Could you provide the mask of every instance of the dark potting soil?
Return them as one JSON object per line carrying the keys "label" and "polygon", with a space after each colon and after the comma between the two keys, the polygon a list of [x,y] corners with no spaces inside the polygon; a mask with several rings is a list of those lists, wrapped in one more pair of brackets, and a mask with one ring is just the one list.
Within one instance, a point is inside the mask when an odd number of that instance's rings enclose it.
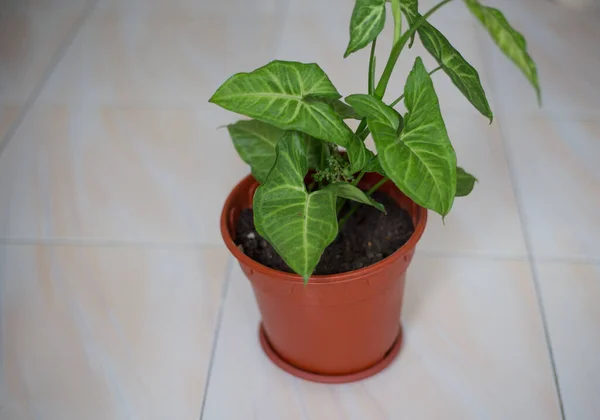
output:
{"label": "dark potting soil", "polygon": [[[398,206],[395,201],[383,192],[376,192],[372,197],[385,206],[387,213],[381,212],[373,207],[361,204],[357,211],[350,217],[334,241],[324,252],[314,274],[334,274],[350,271],[371,265],[389,256],[404,244],[410,237],[414,231],[412,220],[408,212]],[[282,271],[291,272],[291,270],[270,244],[257,233],[254,226],[253,213],[252,209],[244,209],[241,214],[237,224],[236,243],[244,253],[254,260],[268,267]],[[341,214],[345,214],[352,203],[347,202]]]}

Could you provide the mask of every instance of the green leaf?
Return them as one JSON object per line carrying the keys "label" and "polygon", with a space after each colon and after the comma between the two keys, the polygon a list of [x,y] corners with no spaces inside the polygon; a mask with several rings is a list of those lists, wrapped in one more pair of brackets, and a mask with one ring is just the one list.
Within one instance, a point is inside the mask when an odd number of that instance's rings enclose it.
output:
{"label": "green leaf", "polygon": [[383,176],[385,177],[387,176],[381,165],[377,156],[378,155],[374,155],[371,151],[367,151],[370,157],[366,165],[363,169],[366,172],[373,172],[378,173]]}
{"label": "green leaf", "polygon": [[306,152],[308,161],[308,169],[315,169],[319,170],[324,169],[327,165],[327,159],[330,154],[330,149],[324,141],[320,140],[303,133],[305,141]]}
{"label": "green leaf", "polygon": [[357,51],[365,47],[375,39],[383,29],[385,22],[385,0],[356,0],[351,19],[350,26],[350,41],[343,58],[347,57],[352,53]]}
{"label": "green leaf", "polygon": [[346,97],[345,99],[355,110],[362,118],[373,118],[382,119],[384,123],[393,126],[395,130],[399,128],[401,118],[397,111],[383,103],[382,101],[377,99],[373,96],[365,94],[354,94]]}
{"label": "green leaf", "polygon": [[352,107],[343,102],[339,100],[325,100],[325,102],[332,106],[337,115],[344,119],[355,119],[360,120],[360,117]]}
{"label": "green leaf", "polygon": [[[415,20],[410,18],[416,13],[418,13],[418,0],[400,0],[400,7],[404,13],[407,18],[409,25],[412,25]],[[410,39],[410,42],[408,46],[409,50],[413,46],[416,33],[413,33]]]}
{"label": "green leaf", "polygon": [[[493,119],[493,115],[487,100],[485,92],[481,84],[480,78],[478,73],[449,42],[440,31],[425,21],[417,31],[424,47],[435,59],[454,84],[480,113],[488,118],[491,124]],[[407,12],[408,19],[412,22],[421,17],[417,12]]]}
{"label": "green leaf", "polygon": [[318,65],[281,61],[274,61],[249,73],[239,73],[229,78],[215,93],[209,101],[226,109],[273,125],[281,129],[301,131],[319,139],[335,143],[346,148],[354,170],[358,171],[366,164],[365,149],[363,144],[336,113],[331,106],[323,101],[339,99],[339,94],[327,76]]}
{"label": "green leaf", "polygon": [[303,277],[307,281],[317,264],[324,250],[336,238],[338,230],[336,210],[336,195],[331,191],[320,190],[309,194],[304,184],[304,179],[308,168],[302,136],[297,132],[289,131],[280,141],[277,147],[277,156],[276,161],[265,183],[256,190],[253,203],[255,225],[258,233],[270,243],[291,269]]}
{"label": "green leaf", "polygon": [[461,167],[457,167],[457,178],[456,197],[463,197],[469,195],[472,191],[477,180],[475,177],[467,172]]}
{"label": "green leaf", "polygon": [[[227,128],[237,151],[243,161],[250,165],[253,176],[261,183],[263,183],[275,161],[276,155],[276,145],[285,133],[285,131],[266,123],[256,120],[242,120],[227,126]],[[320,169],[324,167],[329,150],[323,141],[305,135],[305,145],[309,168]]]}
{"label": "green leaf", "polygon": [[[377,148],[379,160],[387,176],[408,196],[418,204],[435,211],[444,216],[451,210],[456,188],[456,156],[448,137],[439,107],[439,103],[431,80],[420,58],[417,58],[405,86],[405,104],[408,111],[404,118],[404,129],[397,133],[400,126],[400,119],[393,119],[390,107],[382,103],[364,108],[352,98],[345,98],[360,114],[368,109],[367,121]],[[360,104],[377,101],[360,97]]]}
{"label": "green leaf", "polygon": [[284,131],[272,125],[256,120],[243,120],[227,126],[230,135],[236,150],[244,162],[250,165],[253,176],[261,183],[265,180],[275,160],[276,152],[276,145],[283,135]]}
{"label": "green leaf", "polygon": [[337,195],[346,197],[379,207],[379,204],[371,201],[361,192],[350,185],[345,187],[340,184],[333,184],[320,191],[308,193],[304,181],[308,168],[305,140],[307,136],[295,131],[287,131],[278,143],[275,163],[266,180],[255,192],[253,204],[255,225],[258,233],[270,243],[291,269],[308,280],[326,247],[334,240],[338,232],[338,225],[336,209]]}
{"label": "green leaf", "polygon": [[381,204],[367,196],[363,191],[356,187],[350,184],[341,182],[343,183],[338,183],[332,184],[326,187],[325,190],[332,190],[336,195],[338,197],[349,199],[358,202],[372,206],[383,212],[386,212],[385,207]]}
{"label": "green leaf", "polygon": [[466,5],[470,10],[484,26],[494,41],[508,58],[510,58],[520,69],[534,88],[539,102],[541,103],[541,94],[539,85],[536,65],[530,56],[527,50],[526,42],[523,36],[512,27],[501,12],[497,9],[481,5],[477,0],[465,0]]}

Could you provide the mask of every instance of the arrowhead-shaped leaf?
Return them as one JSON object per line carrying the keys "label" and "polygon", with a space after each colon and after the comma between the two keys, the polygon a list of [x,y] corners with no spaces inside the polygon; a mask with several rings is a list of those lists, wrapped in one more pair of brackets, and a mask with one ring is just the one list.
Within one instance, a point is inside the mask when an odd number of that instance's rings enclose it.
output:
{"label": "arrowhead-shaped leaf", "polygon": [[323,101],[339,99],[339,94],[327,76],[318,65],[281,61],[274,61],[249,73],[238,73],[230,78],[215,92],[210,101],[226,109],[273,125],[281,129],[301,131],[319,139],[335,143],[346,148],[354,170],[359,171],[366,163],[365,149],[363,144],[336,113],[331,106]]}
{"label": "arrowhead-shaped leaf", "polygon": [[377,37],[384,27],[385,21],[385,0],[356,0],[351,19],[350,26],[350,41],[343,58],[347,57],[352,53],[357,51],[365,47]]}
{"label": "arrowhead-shaped leaf", "polygon": [[324,250],[335,238],[338,232],[338,224],[336,210],[336,202],[338,195],[373,205],[377,205],[354,187],[334,184],[316,192],[308,193],[303,181],[308,169],[308,162],[306,154],[305,135],[295,131],[287,131],[278,144],[276,160],[265,182],[256,190],[253,203],[255,225],[258,233],[267,240],[290,267],[307,281],[317,265]]}
{"label": "arrowhead-shaped leaf", "polygon": [[[363,94],[345,98],[360,114],[369,110],[367,121],[377,148],[379,160],[387,176],[408,196],[418,204],[435,211],[442,215],[446,215],[452,206],[456,188],[456,156],[448,137],[439,107],[439,103],[431,80],[420,58],[417,58],[405,86],[405,104],[408,111],[404,119],[404,129],[398,133],[400,118],[394,119],[391,108],[374,98],[365,98]],[[372,104],[368,107],[363,105],[367,102]],[[360,96],[361,101],[355,100]]]}
{"label": "arrowhead-shaped leaf", "polygon": [[[477,71],[461,55],[450,43],[441,32],[426,21],[424,21],[417,31],[424,47],[435,59],[454,84],[480,113],[492,121],[493,115],[489,105]],[[418,11],[418,5],[416,0],[401,0],[401,6],[407,19],[411,24],[421,17]]]}
{"label": "arrowhead-shaped leaf", "polygon": [[[436,60],[443,70],[450,78],[453,83],[480,113],[488,118],[492,122],[493,118],[493,114],[488,103],[485,92],[481,84],[480,78],[478,73],[449,42],[440,31],[427,22],[423,22],[421,26],[417,31],[423,45],[427,50]],[[416,14],[414,19],[418,19],[420,15]]]}
{"label": "arrowhead-shaped leaf", "polygon": [[510,25],[502,13],[497,9],[481,5],[477,0],[465,0],[466,5],[470,10],[480,21],[486,29],[494,41],[507,57],[508,57],[519,67],[536,91],[538,102],[541,102],[541,95],[539,85],[536,65],[530,56],[527,50],[526,42],[523,36]]}
{"label": "arrowhead-shaped leaf", "polygon": [[463,197],[469,195],[472,191],[477,180],[475,177],[467,172],[461,167],[457,167],[457,178],[456,197]]}
{"label": "arrowhead-shaped leaf", "polygon": [[[254,177],[262,184],[267,176],[275,161],[276,155],[276,145],[286,132],[274,126],[257,120],[241,120],[227,127],[235,147],[242,160],[250,165]],[[309,169],[319,169],[324,167],[329,151],[324,142],[306,135],[305,143]]]}

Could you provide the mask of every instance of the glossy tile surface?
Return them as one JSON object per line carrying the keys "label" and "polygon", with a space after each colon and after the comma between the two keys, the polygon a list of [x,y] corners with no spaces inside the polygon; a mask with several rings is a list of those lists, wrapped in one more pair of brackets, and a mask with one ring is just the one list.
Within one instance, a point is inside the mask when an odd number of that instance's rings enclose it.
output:
{"label": "glossy tile surface", "polygon": [[572,419],[594,419],[600,410],[598,395],[600,391],[600,366],[598,362],[598,355],[600,351],[600,309],[597,303],[600,298],[600,264],[538,263],[537,268],[542,296],[548,321],[551,342],[557,366],[557,370],[567,418]]}
{"label": "glossy tile surface", "polygon": [[[263,354],[257,340],[259,316],[250,285],[237,265],[233,270],[222,321],[204,414],[204,419],[345,419],[361,419],[432,418],[459,419],[472,418],[559,419],[560,415],[533,285],[527,264],[523,262],[424,257],[419,255],[414,261],[408,275],[406,301],[403,316],[405,343],[398,358],[389,369],[374,377],[359,383],[337,386],[328,386],[306,382],[292,377],[276,368]],[[231,404],[231,395],[236,395],[236,404]]]}
{"label": "glossy tile surface", "polygon": [[17,105],[12,105],[7,104],[3,105],[0,105],[0,140],[2,139],[13,123],[16,119],[18,115],[20,107]]}
{"label": "glossy tile surface", "polygon": [[[544,105],[538,109],[534,93],[518,70],[500,54],[460,0],[449,3],[430,20],[477,70],[496,116],[491,125],[465,100],[442,71],[432,76],[459,164],[479,179],[471,197],[458,199],[444,224],[433,212],[410,271],[403,319],[407,340],[399,358],[388,370],[361,383],[327,387],[298,380],[278,370],[261,352],[257,339],[259,315],[249,283],[223,247],[218,224],[221,207],[232,186],[248,172],[222,126],[240,118],[206,102],[211,94],[232,73],[256,69],[274,58],[320,63],[343,96],[366,91],[367,48],[343,60],[353,0],[172,0],[6,0],[0,7],[0,156],[0,420],[108,420],[385,419],[561,419],[561,407],[566,420],[596,419],[600,376],[597,366],[600,238],[600,90],[598,11],[565,9],[548,0],[490,0],[527,39],[530,52],[538,65]],[[385,95],[388,102],[398,97],[417,55],[430,70],[438,66],[418,42],[400,58]],[[391,43],[391,14],[377,49],[378,74],[383,69]],[[421,0],[421,13],[436,5],[436,0]]]}
{"label": "glossy tile surface", "polygon": [[596,165],[600,154],[600,120],[568,120],[539,115],[528,118],[519,117],[507,118],[500,123],[513,168],[517,192],[523,211],[524,219],[535,256],[547,258],[575,258],[579,259],[600,258],[600,192],[600,168]]}
{"label": "glossy tile surface", "polygon": [[[207,129],[212,124],[218,125],[218,117],[211,109],[205,113],[195,109],[113,107],[103,106],[78,109],[57,105],[34,108],[21,125],[0,160],[0,189],[2,196],[11,198],[0,202],[3,236],[11,238],[81,238],[98,242],[117,241],[153,243],[221,243],[217,222],[220,214],[221,205],[232,186],[249,171],[237,157],[225,130]],[[230,162],[228,170],[216,179],[213,174],[222,169],[225,162]]]}
{"label": "glossy tile surface", "polygon": [[6,0],[0,7],[0,142],[14,119],[14,114],[19,112],[41,84],[57,59],[61,45],[68,41],[69,36],[76,27],[78,19],[84,11],[88,2],[84,0],[67,0],[43,2],[37,1],[30,2],[26,1]]}
{"label": "glossy tile surface", "polygon": [[12,420],[42,418],[50,420],[105,419],[191,419],[199,417],[209,364],[213,337],[228,257],[224,248],[204,249],[156,249],[84,247],[0,245],[0,292],[2,352],[2,385],[0,389],[1,419]]}
{"label": "glossy tile surface", "polygon": [[[597,70],[600,66],[600,56],[594,52],[600,39],[599,11],[575,11],[546,0],[529,0],[520,2],[509,0],[497,0],[491,2],[503,11],[513,26],[519,29],[526,38],[529,52],[536,61],[542,93],[542,110],[556,117],[587,115],[596,115],[600,109],[600,74]],[[505,58],[481,30],[478,37],[486,64],[486,70],[491,77],[496,106],[504,112],[517,113],[537,111],[538,107],[535,95],[525,78],[510,61]]]}

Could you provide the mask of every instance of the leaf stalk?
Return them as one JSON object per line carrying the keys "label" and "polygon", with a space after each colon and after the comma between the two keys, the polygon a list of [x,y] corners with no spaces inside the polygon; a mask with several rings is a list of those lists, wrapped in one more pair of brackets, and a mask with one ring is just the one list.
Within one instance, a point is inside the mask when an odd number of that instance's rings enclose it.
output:
{"label": "leaf stalk", "polygon": [[[393,107],[397,104],[403,99],[405,95],[403,94],[401,95],[388,106]],[[441,69],[442,69],[442,66],[439,66],[435,68],[435,69],[428,73],[429,75],[430,76]]]}
{"label": "leaf stalk", "polygon": [[372,42],[371,46],[368,75],[368,91],[370,95],[373,95],[375,90],[375,73],[376,59],[375,54],[377,37]]}
{"label": "leaf stalk", "polygon": [[382,99],[384,95],[392,73],[401,52],[412,35],[426,20],[430,16],[443,6],[453,0],[443,0],[414,22],[407,31],[405,31],[399,39],[393,46],[384,70],[375,90],[375,97],[378,99]]}

